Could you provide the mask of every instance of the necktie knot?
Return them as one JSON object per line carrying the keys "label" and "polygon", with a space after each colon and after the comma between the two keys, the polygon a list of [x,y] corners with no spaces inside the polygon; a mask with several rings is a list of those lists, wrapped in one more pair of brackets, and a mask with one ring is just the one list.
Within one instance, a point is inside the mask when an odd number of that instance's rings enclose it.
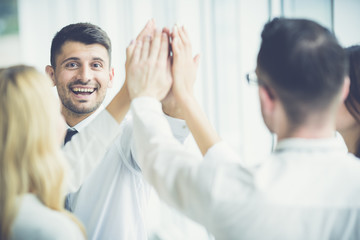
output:
{"label": "necktie knot", "polygon": [[64,142],[64,145],[71,140],[72,137],[77,133],[79,132],[75,129],[69,128],[68,127]]}

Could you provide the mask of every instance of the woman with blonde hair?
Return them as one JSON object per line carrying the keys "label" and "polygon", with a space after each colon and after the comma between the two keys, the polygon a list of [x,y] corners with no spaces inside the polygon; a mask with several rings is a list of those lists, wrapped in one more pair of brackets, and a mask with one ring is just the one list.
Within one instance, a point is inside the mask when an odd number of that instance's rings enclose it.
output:
{"label": "woman with blonde hair", "polygon": [[0,212],[1,218],[0,239],[84,239],[85,233],[83,228],[79,221],[69,213],[64,210],[64,198],[65,194],[64,183],[66,179],[66,162],[62,154],[61,147],[65,133],[65,123],[60,113],[60,103],[52,91],[50,79],[29,66],[15,66],[0,70]]}
{"label": "woman with blonde hair", "polygon": [[349,94],[344,103],[340,108],[337,118],[337,129],[342,136],[345,142],[350,153],[352,153],[360,159],[360,45],[355,45],[345,49],[347,53],[349,60],[349,71],[350,85]]}

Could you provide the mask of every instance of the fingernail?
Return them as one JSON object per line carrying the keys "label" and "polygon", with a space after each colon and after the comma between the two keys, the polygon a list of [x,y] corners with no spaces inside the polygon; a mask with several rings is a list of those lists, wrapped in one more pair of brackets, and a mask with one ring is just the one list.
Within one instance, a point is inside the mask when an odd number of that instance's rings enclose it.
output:
{"label": "fingernail", "polygon": [[130,44],[128,45],[130,45],[134,44],[134,40],[131,40]]}

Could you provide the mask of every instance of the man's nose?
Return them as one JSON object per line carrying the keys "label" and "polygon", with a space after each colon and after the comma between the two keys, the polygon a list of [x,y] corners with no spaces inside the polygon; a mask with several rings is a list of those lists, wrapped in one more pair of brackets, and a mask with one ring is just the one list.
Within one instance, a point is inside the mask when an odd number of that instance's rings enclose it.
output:
{"label": "man's nose", "polygon": [[91,68],[88,66],[85,65],[83,66],[79,69],[78,79],[82,81],[83,82],[87,82],[91,81],[92,77],[93,77],[93,73]]}

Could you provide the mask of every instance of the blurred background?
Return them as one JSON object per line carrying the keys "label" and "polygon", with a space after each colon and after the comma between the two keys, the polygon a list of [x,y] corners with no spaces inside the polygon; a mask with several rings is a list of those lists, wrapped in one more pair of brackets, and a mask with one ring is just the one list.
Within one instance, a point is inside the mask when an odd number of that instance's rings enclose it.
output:
{"label": "blurred background", "polygon": [[[158,27],[166,26],[171,29],[174,24],[185,25],[192,41],[194,54],[201,53],[200,64],[195,90],[197,98],[222,138],[235,148],[248,164],[256,164],[261,162],[262,156],[269,154],[271,150],[273,137],[267,131],[262,121],[256,87],[247,85],[245,77],[246,73],[254,71],[260,43],[260,34],[265,23],[275,17],[298,17],[312,19],[332,30],[344,47],[360,43],[360,0],[0,0],[0,68],[16,64],[29,64],[44,72],[45,66],[50,64],[50,45],[54,34],[67,24],[79,22],[90,22],[104,29],[112,40],[113,52],[112,58],[116,76],[115,85],[108,93],[105,104],[109,102],[119,89],[123,82],[125,74],[124,69],[126,47],[136,36],[150,18],[154,18]],[[162,208],[158,201],[153,201],[150,213],[150,239],[211,239],[202,229],[180,217],[174,217],[173,210]]]}

